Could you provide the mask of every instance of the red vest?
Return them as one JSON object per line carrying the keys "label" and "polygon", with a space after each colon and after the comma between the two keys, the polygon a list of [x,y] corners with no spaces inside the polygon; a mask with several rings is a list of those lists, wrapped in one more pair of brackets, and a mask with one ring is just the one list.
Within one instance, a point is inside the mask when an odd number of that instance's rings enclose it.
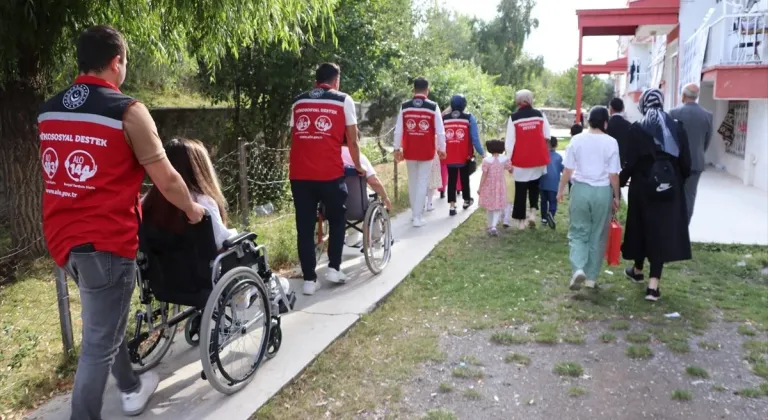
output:
{"label": "red vest", "polygon": [[344,177],[344,170],[341,155],[341,148],[346,134],[346,119],[344,111],[344,103],[347,98],[346,94],[333,90],[327,85],[321,85],[316,88],[297,97],[294,102],[293,109],[293,117],[292,140],[290,152],[289,179],[294,180],[327,181]]}
{"label": "red vest", "polygon": [[446,139],[446,155],[445,163],[449,165],[462,164],[466,164],[467,160],[472,156],[472,143],[470,135],[470,122],[469,115],[459,111],[454,111],[444,118],[444,123]]}
{"label": "red vest", "polygon": [[544,121],[543,114],[539,111],[529,106],[520,107],[517,112],[513,113],[511,118],[515,129],[515,143],[511,160],[513,166],[524,168],[528,168],[544,166],[548,165],[550,161],[549,146],[548,148],[549,139],[544,137]]}
{"label": "red vest", "polygon": [[404,103],[401,108],[403,128],[402,148],[405,160],[426,161],[433,160],[436,153],[436,138],[435,119],[440,117],[437,113],[437,104],[429,100],[423,95],[416,95],[413,99]]}
{"label": "red vest", "polygon": [[97,251],[108,252],[127,258],[135,258],[138,247],[138,221],[141,216],[137,205],[144,172],[127,143],[123,129],[123,113],[135,100],[123,94],[114,86],[104,80],[89,76],[80,76],[75,80],[74,85],[50,99],[41,108],[38,121],[43,178],[45,188],[42,200],[43,230],[49,251],[57,264],[61,266],[67,263],[70,251],[75,246],[92,243]]}

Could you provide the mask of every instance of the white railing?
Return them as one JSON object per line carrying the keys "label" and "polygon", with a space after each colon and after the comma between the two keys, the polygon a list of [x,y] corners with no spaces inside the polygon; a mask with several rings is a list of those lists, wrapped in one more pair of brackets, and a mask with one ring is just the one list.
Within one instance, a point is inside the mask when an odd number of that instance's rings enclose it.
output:
{"label": "white railing", "polygon": [[722,15],[709,27],[709,37],[707,41],[707,50],[704,62],[704,68],[719,65],[753,65],[768,64],[768,11]]}

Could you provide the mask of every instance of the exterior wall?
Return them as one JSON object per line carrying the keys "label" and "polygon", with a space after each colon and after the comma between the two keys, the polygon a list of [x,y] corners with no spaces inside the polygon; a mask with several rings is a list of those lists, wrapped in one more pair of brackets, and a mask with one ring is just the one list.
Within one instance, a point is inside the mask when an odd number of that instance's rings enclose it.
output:
{"label": "exterior wall", "polygon": [[650,68],[652,56],[651,45],[650,43],[640,42],[632,42],[629,47],[628,52],[628,68],[630,68],[634,62],[637,67],[638,63],[640,67],[639,73],[632,82],[628,84],[628,91],[640,91],[649,86],[650,80]]}
{"label": "exterior wall", "polygon": [[745,151],[745,184],[752,185],[761,190],[768,191],[768,99],[749,100],[747,131],[747,139]]}
{"label": "exterior wall", "polygon": [[691,0],[689,1],[681,1],[680,6],[679,18],[680,24],[680,31],[679,40],[684,44],[694,33],[701,25],[705,16],[710,8],[716,8],[708,23],[711,24],[722,15],[722,2],[715,0]]}

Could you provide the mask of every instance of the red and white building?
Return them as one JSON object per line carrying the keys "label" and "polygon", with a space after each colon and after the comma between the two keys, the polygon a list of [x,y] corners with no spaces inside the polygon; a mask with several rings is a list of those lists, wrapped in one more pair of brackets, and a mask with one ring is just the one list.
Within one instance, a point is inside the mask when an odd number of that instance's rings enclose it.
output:
{"label": "red and white building", "polygon": [[[715,134],[707,154],[708,162],[739,178],[745,184],[768,192],[768,0],[629,0],[626,8],[577,10],[580,35],[578,68],[581,74],[610,74],[614,81],[617,96],[625,100],[628,120],[641,118],[636,104],[642,91],[650,87],[660,88],[665,94],[665,110],[680,105],[680,92],[683,85],[693,82],[699,83],[701,90],[699,103],[713,113]],[[582,38],[589,36],[618,36],[618,59],[601,65],[582,64]],[[717,133],[725,119],[733,123],[729,134],[722,135]],[[576,114],[581,110],[581,77],[578,77]]]}

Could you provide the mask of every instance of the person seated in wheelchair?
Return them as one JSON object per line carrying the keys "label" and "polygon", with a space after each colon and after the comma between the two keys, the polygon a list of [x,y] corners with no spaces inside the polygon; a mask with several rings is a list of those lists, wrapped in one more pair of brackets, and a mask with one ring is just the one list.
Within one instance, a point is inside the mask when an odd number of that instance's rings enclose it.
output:
{"label": "person seated in wheelchair", "polygon": [[[367,186],[371,188],[377,195],[384,205],[387,211],[391,211],[391,202],[383,184],[377,175],[376,171],[368,158],[360,151],[360,163],[365,172],[365,178]],[[351,232],[347,232],[347,237],[345,242],[348,246],[361,249],[363,240],[362,235],[353,229]],[[354,165],[350,152],[346,144],[342,144],[342,158],[345,168],[353,168],[347,172],[353,173]],[[357,138],[360,138],[359,133]]]}
{"label": "person seated in wheelchair", "polygon": [[[238,235],[238,230],[226,227],[228,221],[226,203],[221,189],[219,180],[206,147],[200,141],[182,138],[171,140],[164,145],[165,152],[170,163],[180,174],[191,194],[193,201],[205,208],[211,219],[214,240],[216,248],[220,253],[223,249],[225,241]],[[180,233],[187,228],[187,222],[184,213],[167,201],[157,188],[153,186],[142,201],[144,222],[163,227],[167,232]],[[286,294],[289,293],[287,280],[281,278],[280,282]],[[252,296],[248,294],[242,297],[245,301],[249,301]]]}

